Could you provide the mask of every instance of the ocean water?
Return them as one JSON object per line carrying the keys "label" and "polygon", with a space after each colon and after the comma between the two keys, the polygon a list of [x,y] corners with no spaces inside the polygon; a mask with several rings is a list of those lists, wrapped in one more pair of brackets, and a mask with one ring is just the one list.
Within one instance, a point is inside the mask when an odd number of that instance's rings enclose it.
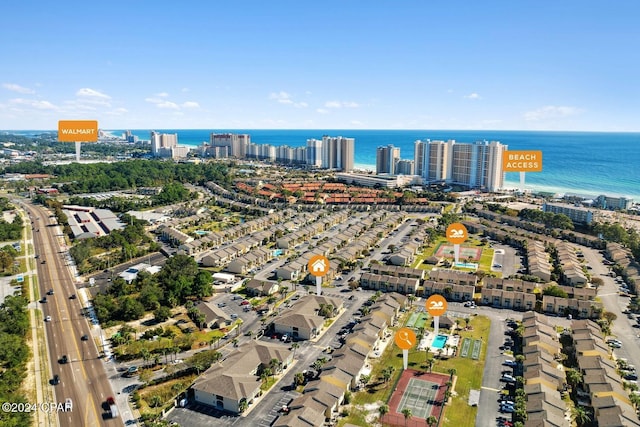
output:
{"label": "ocean water", "polygon": [[[293,147],[306,145],[306,140],[312,138],[321,139],[323,135],[350,137],[355,138],[355,163],[357,168],[375,170],[376,147],[392,144],[401,149],[401,158],[413,160],[413,144],[417,139],[446,140],[452,139],[459,142],[498,141],[508,146],[510,150],[541,150],[543,155],[543,171],[525,174],[525,188],[534,191],[546,191],[595,197],[600,194],[615,196],[628,196],[640,203],[640,133],[551,132],[508,131],[386,130],[260,130],[154,129],[163,133],[178,133],[178,144],[196,146],[208,141],[211,132],[248,133],[251,137],[251,141],[258,144],[287,145]],[[506,188],[520,188],[520,173],[506,173]],[[149,140],[151,130],[130,130],[133,134],[144,140]],[[113,135],[121,135],[124,130],[112,130]]]}

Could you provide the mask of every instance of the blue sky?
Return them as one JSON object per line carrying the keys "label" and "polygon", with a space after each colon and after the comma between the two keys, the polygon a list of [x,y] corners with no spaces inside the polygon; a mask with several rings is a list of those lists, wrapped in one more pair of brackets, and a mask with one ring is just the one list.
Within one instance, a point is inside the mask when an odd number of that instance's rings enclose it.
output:
{"label": "blue sky", "polygon": [[640,3],[634,0],[604,1],[393,1],[328,0],[318,1],[213,1],[163,2],[154,1],[52,2],[24,0],[0,6],[2,21],[0,28],[0,129],[55,129],[59,119],[97,119],[102,129],[194,128],[219,129],[453,129],[639,131],[640,85],[637,80],[640,58]]}

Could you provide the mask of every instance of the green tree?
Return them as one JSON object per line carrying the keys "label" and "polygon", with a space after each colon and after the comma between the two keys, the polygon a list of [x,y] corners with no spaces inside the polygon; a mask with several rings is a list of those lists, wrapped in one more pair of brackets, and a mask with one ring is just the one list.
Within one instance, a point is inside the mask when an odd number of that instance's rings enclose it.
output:
{"label": "green tree", "polygon": [[426,423],[427,423],[429,427],[432,427],[436,425],[438,421],[436,417],[432,415],[431,415],[426,418]]}
{"label": "green tree", "polygon": [[171,317],[171,311],[168,307],[164,306],[159,306],[154,312],[154,316],[156,321],[159,322],[163,322],[167,320]]}
{"label": "green tree", "polygon": [[571,411],[571,416],[578,426],[582,426],[590,422],[591,418],[586,408],[580,405],[575,405]]}
{"label": "green tree", "polygon": [[402,409],[402,413],[405,419],[405,427],[407,426],[408,420],[412,417],[412,413],[411,409],[407,408]]}
{"label": "green tree", "polygon": [[384,404],[380,406],[379,405],[378,411],[380,415],[380,419],[382,419],[389,411],[389,406],[385,404]]}

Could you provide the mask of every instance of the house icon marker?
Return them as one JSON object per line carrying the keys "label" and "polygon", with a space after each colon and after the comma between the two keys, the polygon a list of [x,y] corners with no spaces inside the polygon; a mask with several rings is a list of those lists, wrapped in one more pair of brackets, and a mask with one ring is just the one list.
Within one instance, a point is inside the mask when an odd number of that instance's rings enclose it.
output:
{"label": "house icon marker", "polygon": [[310,274],[316,277],[321,277],[327,274],[329,267],[329,259],[322,255],[314,255],[309,261],[307,266]]}

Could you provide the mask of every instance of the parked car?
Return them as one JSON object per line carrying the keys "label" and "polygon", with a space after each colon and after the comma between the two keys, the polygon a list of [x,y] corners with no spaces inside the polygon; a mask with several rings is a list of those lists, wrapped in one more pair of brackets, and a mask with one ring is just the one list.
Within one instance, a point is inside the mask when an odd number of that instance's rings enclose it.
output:
{"label": "parked car", "polygon": [[515,367],[517,366],[517,362],[516,362],[513,360],[507,359],[502,363],[504,366]]}
{"label": "parked car", "polygon": [[242,300],[244,301],[241,301],[240,305],[245,306],[243,305],[248,305],[251,303],[247,300]]}
{"label": "parked car", "polygon": [[504,382],[513,383],[517,382],[516,381],[515,377],[509,374],[503,374],[500,380]]}

